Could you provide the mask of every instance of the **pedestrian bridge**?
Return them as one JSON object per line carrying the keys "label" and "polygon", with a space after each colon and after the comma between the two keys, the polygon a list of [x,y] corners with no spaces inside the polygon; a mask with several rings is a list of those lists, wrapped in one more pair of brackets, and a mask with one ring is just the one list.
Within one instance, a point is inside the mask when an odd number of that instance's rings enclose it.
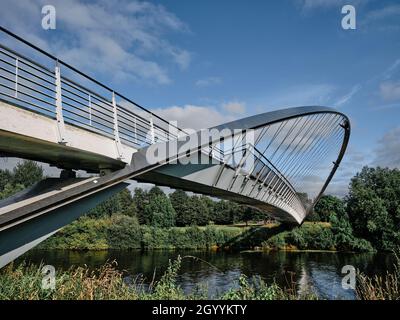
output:
{"label": "pedestrian bridge", "polygon": [[[48,163],[63,170],[60,178],[48,178],[28,189],[0,202],[0,268],[8,263],[125,186],[130,179],[176,188],[230,200],[257,208],[279,221],[301,224],[328,186],[344,155],[350,135],[350,123],[345,115],[331,108],[316,106],[289,108],[255,115],[204,130],[184,130],[160,117],[121,94],[7,30],[0,27],[0,156],[30,159]],[[76,178],[73,170],[83,170],[91,174],[85,178]]]}

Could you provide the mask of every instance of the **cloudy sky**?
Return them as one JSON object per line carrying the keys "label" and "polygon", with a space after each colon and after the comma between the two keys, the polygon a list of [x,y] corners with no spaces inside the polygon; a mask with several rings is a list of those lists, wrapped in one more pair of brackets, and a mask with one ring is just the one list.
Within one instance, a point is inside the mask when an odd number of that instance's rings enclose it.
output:
{"label": "cloudy sky", "polygon": [[[0,24],[56,55],[166,118],[177,120],[180,126],[202,128],[245,116],[291,106],[310,105],[323,105],[335,107],[349,116],[352,123],[352,135],[347,155],[328,191],[340,195],[346,193],[349,180],[363,165],[400,167],[400,5],[395,1],[362,0],[356,1],[325,0],[259,1],[162,1],[148,2],[103,0],[99,1],[1,0]],[[357,19],[356,30],[344,30],[341,26],[341,9],[344,4],[354,4]],[[42,5],[54,4],[57,14],[56,30],[41,29]]]}

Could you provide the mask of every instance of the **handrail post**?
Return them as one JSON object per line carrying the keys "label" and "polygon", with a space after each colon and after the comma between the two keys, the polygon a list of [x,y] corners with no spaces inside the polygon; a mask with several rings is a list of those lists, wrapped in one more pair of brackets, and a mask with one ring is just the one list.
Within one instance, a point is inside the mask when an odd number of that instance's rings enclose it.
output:
{"label": "handrail post", "polygon": [[88,103],[89,119],[89,125],[92,126],[92,106],[91,99],[91,95],[89,92],[88,97]]}
{"label": "handrail post", "polygon": [[154,126],[152,117],[151,116],[149,120],[150,128],[150,134],[151,144],[154,144],[155,142],[155,137]]}
{"label": "handrail post", "polygon": [[58,132],[58,143],[62,144],[66,144],[67,142],[65,132],[65,127],[62,109],[62,101],[61,76],[61,72],[60,67],[58,61],[56,61],[55,72],[55,85],[56,93],[55,97],[56,109],[56,117]]}
{"label": "handrail post", "polygon": [[18,57],[16,57],[15,68],[15,98],[18,98],[18,75],[19,61]]}
{"label": "handrail post", "polygon": [[122,159],[122,154],[121,150],[122,148],[120,139],[119,135],[118,122],[117,107],[114,90],[112,93],[112,102],[113,110],[114,130],[114,137],[116,148],[117,153],[117,157],[118,159]]}
{"label": "handrail post", "polygon": [[135,139],[134,141],[136,145],[140,144],[138,143],[137,132],[137,119],[135,115],[134,118],[134,133]]}

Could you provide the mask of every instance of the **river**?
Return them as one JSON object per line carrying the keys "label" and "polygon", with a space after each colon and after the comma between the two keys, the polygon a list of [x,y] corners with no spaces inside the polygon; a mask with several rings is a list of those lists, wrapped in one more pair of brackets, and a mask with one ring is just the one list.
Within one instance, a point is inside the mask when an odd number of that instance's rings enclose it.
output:
{"label": "river", "polygon": [[[393,270],[393,257],[388,254],[365,254],[322,252],[264,252],[252,251],[234,252],[188,251],[91,251],[31,250],[18,260],[17,263],[23,260],[35,263],[43,263],[52,265],[58,270],[68,269],[71,265],[80,266],[86,265],[91,268],[101,266],[107,261],[116,260],[118,264],[117,268],[124,271],[127,280],[140,279],[145,284],[150,283],[154,277],[157,281],[166,269],[169,259],[174,259],[180,254],[183,259],[178,278],[178,283],[186,293],[191,292],[199,285],[207,285],[209,298],[215,297],[219,294],[237,285],[238,276],[242,273],[250,277],[259,276],[269,283],[275,281],[282,286],[291,283],[291,277],[296,284],[297,290],[305,290],[310,289],[320,297],[326,299],[355,299],[355,292],[350,289],[344,290],[341,285],[343,276],[341,272],[343,266],[350,265],[369,275],[382,274]],[[199,258],[194,260],[191,256]]]}

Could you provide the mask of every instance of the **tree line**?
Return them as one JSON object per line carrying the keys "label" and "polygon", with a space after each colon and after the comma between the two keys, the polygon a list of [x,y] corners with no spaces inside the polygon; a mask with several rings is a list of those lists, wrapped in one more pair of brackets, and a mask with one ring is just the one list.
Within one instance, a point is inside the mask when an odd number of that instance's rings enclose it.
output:
{"label": "tree line", "polygon": [[[351,179],[348,195],[343,199],[330,195],[323,196],[306,220],[313,222],[326,222],[331,226],[328,232],[326,228],[320,228],[322,232],[308,232],[306,228],[298,228],[284,236],[300,246],[305,237],[314,242],[323,238],[326,247],[332,242],[339,248],[372,247],[378,250],[392,250],[400,245],[400,169],[365,167]],[[177,190],[167,195],[158,187],[154,187],[149,190],[136,188],[132,194],[127,188],[88,212],[87,216],[93,218],[104,218],[117,214],[134,218],[140,224],[156,228],[163,228],[193,226],[203,226],[211,224],[226,225],[242,222],[255,221],[261,221],[267,218],[264,213],[250,207],[242,206],[230,201],[218,201],[206,196],[190,195],[181,190]],[[0,170],[0,199],[6,198],[14,193],[32,185],[43,178],[43,169],[33,161],[22,161],[12,170]],[[284,235],[275,239],[279,242]],[[301,197],[308,198],[303,193]]]}
{"label": "tree line", "polygon": [[231,201],[220,201],[214,200],[206,196],[190,195],[181,190],[176,190],[168,195],[163,192],[159,187],[155,186],[149,190],[145,190],[141,188],[135,188],[133,194],[127,189],[120,192],[90,211],[87,216],[94,217],[103,217],[118,213],[129,216],[133,216],[137,218],[139,223],[160,228],[194,226],[203,226],[211,224],[226,225],[240,222],[259,221],[266,218],[265,214],[255,209],[239,205]]}
{"label": "tree line", "polygon": [[352,235],[362,239],[366,239],[375,249],[382,250],[392,251],[400,245],[400,170],[397,169],[365,167],[351,179],[348,195],[342,199],[332,196],[323,196],[316,205],[313,212],[307,219],[311,221],[320,221],[329,222],[341,231],[343,241]]}

